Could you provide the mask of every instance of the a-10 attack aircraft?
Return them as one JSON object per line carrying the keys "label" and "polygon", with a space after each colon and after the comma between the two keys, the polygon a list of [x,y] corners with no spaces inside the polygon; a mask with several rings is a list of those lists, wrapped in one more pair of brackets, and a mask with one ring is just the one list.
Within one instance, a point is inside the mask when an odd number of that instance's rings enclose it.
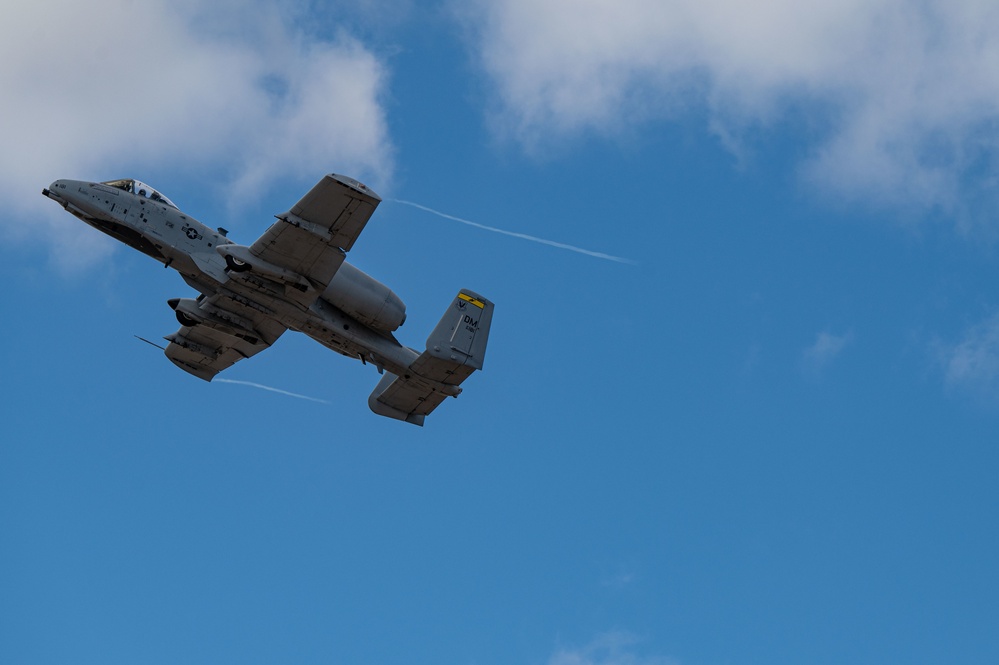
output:
{"label": "a-10 attack aircraft", "polygon": [[330,349],[374,366],[384,375],[369,398],[369,407],[377,414],[419,425],[447,396],[458,397],[460,385],[475,369],[482,369],[494,304],[476,293],[462,288],[431,334],[422,353],[400,344],[392,333],[406,321],[405,305],[392,290],[344,260],[381,199],[370,189],[350,177],[328,174],[249,247],[228,240],[225,229],[212,230],[179,210],[169,199],[140,181],[129,179],[101,182],[58,180],[42,192],[86,223],[178,271],[186,282],[201,294],[196,299],[180,298],[168,301],[182,327],[167,338],[166,356],[181,369],[207,381],[238,361],[263,351],[289,329],[304,333]]}

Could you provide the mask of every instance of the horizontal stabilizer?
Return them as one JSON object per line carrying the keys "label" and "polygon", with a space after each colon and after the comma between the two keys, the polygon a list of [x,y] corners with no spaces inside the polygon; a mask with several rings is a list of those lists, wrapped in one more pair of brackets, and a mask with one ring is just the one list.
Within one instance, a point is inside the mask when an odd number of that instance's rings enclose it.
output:
{"label": "horizontal stabilizer", "polygon": [[408,385],[406,380],[386,372],[368,399],[369,407],[376,414],[422,426],[426,415],[443,401],[444,395],[435,400],[433,391],[424,391],[413,385]]}

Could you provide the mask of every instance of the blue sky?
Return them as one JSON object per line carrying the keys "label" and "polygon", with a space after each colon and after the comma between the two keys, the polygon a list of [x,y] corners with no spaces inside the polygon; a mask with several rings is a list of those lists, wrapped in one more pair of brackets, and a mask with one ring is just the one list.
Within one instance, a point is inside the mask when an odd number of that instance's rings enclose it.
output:
{"label": "blue sky", "polygon": [[[0,270],[6,283],[0,451],[0,661],[14,663],[439,663],[561,665],[695,665],[992,662],[999,657],[998,509],[999,293],[995,285],[999,92],[999,9],[984,1],[692,2],[520,0],[462,3],[133,3],[104,0],[90,4],[42,2],[9,11],[0,30],[2,252]],[[349,260],[395,289],[409,307],[400,340],[419,348],[459,286],[471,288],[497,303],[486,366],[419,428],[373,416],[365,406],[377,374],[295,333],[221,376],[319,399],[323,404],[235,383],[206,384],[180,371],[133,334],[155,339],[178,327],[166,300],[193,294],[177,274],[89,228],[39,195],[56,178],[139,178],[161,189],[186,212],[248,244],[328,171],[358,176],[385,197]],[[493,227],[628,259],[624,264],[476,228],[391,199]]]}

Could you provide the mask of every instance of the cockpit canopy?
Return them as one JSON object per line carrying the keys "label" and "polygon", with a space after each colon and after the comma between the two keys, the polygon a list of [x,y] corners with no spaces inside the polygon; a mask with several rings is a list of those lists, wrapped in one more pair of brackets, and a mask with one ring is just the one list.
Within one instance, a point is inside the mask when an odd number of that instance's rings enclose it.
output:
{"label": "cockpit canopy", "polygon": [[178,208],[175,204],[167,198],[151,187],[140,181],[132,179],[122,179],[104,182],[102,184],[136,194],[164,204],[174,208]]}

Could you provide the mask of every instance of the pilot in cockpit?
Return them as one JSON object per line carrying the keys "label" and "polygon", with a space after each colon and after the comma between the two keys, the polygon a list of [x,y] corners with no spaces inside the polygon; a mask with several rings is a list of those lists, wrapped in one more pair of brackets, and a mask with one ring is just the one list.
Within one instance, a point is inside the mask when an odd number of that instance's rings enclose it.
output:
{"label": "pilot in cockpit", "polygon": [[107,181],[102,184],[144,197],[169,206],[174,208],[178,208],[174,203],[151,187],[140,181],[132,179],[120,179],[122,180]]}

